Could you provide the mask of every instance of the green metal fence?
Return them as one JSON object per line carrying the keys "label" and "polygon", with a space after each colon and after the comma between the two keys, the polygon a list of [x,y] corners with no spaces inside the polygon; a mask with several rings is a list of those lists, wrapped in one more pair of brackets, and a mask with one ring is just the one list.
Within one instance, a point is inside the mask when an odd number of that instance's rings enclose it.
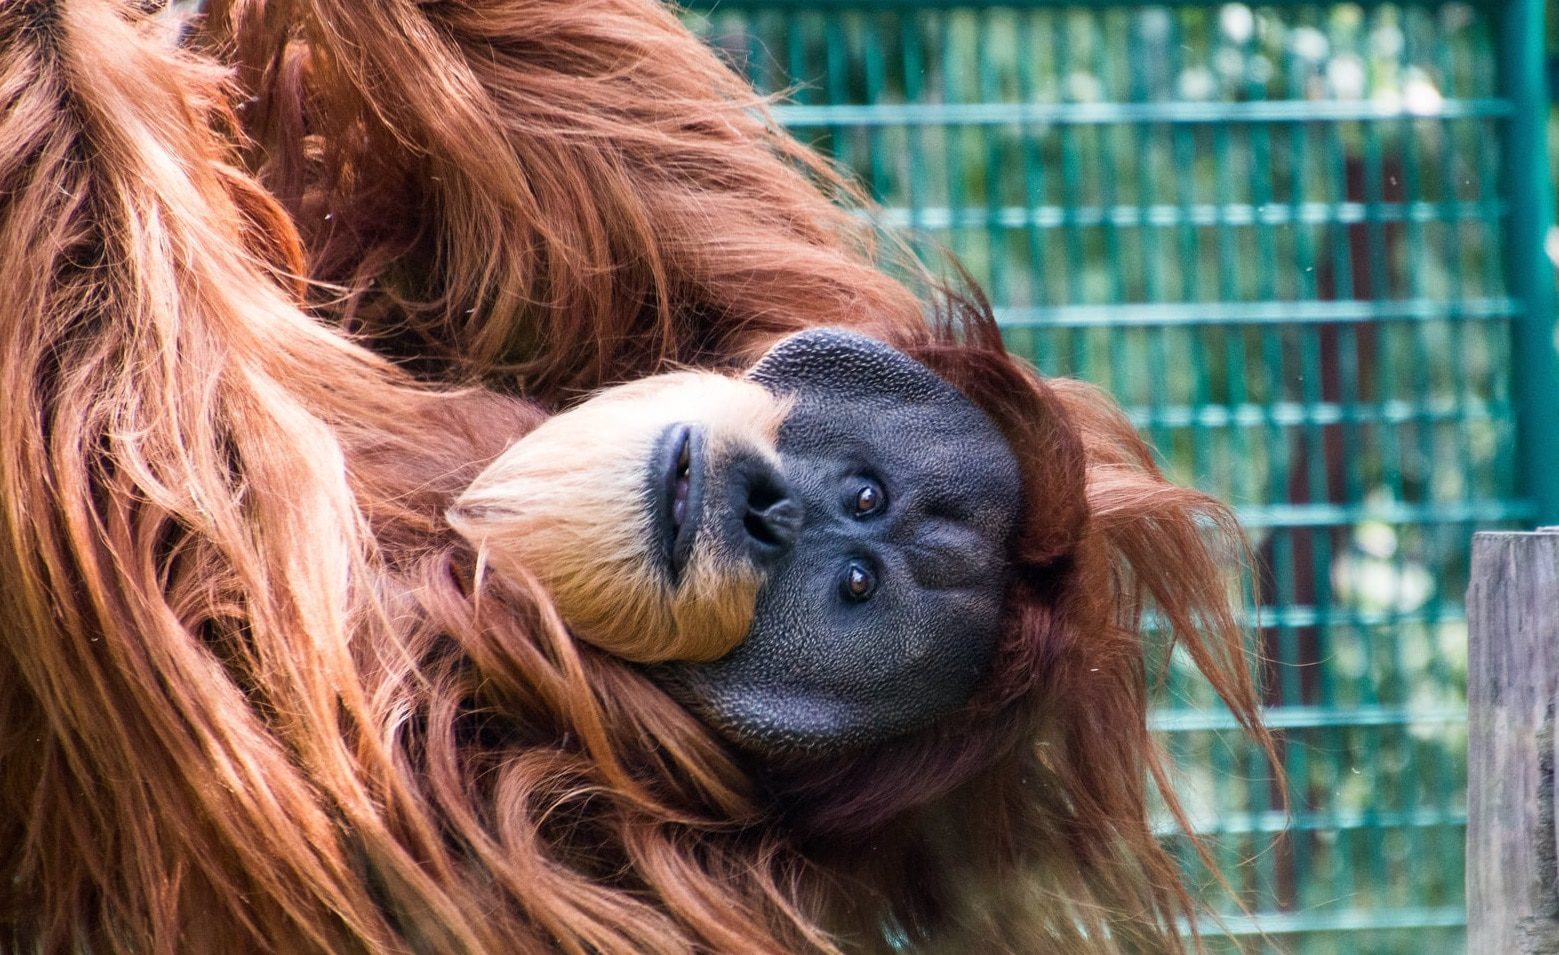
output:
{"label": "green metal fence", "polygon": [[1197,822],[1256,914],[1254,924],[1225,900],[1226,931],[1256,950],[1427,953],[1463,948],[1466,633],[1462,605],[1471,532],[1481,527],[1559,520],[1559,377],[1554,374],[1552,278],[1541,250],[1552,208],[1542,141],[1541,5],[1333,4],[1123,6],[956,2],[722,2],[690,10],[688,19],[767,91],[792,91],[777,118],[855,170],[894,221],[952,249],[990,292],[1011,345],[1049,374],[1081,376],[1110,388],[1157,447],[1169,472],[1237,504],[1257,548],[1269,723],[1280,731],[1292,817],[1283,819],[1276,785],[1197,682],[1176,665],[1155,718],[1192,794]]}

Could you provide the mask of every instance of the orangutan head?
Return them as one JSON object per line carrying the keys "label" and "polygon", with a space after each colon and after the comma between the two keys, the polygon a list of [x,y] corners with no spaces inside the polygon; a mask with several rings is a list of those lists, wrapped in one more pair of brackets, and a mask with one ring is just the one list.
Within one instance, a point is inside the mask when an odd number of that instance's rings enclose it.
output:
{"label": "orangutan head", "polygon": [[921,728],[965,703],[989,667],[1001,627],[1007,560],[1021,499],[1018,465],[998,427],[952,386],[897,350],[852,333],[826,329],[798,334],[779,343],[740,380],[711,373],[673,373],[607,390],[529,434],[483,472],[449,512],[452,525],[482,548],[494,569],[541,577],[577,636],[623,657],[655,664],[655,678],[733,743],[764,753],[837,750],[873,743]]}

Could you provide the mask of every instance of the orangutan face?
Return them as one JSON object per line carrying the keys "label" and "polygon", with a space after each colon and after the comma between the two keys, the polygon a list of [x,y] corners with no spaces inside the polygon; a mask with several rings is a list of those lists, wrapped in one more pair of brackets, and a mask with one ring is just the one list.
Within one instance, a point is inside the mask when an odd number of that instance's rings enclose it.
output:
{"label": "orangutan face", "polygon": [[729,740],[760,753],[821,752],[864,746],[918,729],[964,704],[988,668],[1001,624],[1007,551],[1019,514],[1018,466],[996,427],[957,391],[915,361],[880,343],[841,331],[818,329],[777,344],[741,381],[703,372],[660,376],[604,392],[526,436],[484,471],[451,509],[450,522],[481,549],[496,572],[538,576],[577,636],[627,658],[650,664],[653,677]]}

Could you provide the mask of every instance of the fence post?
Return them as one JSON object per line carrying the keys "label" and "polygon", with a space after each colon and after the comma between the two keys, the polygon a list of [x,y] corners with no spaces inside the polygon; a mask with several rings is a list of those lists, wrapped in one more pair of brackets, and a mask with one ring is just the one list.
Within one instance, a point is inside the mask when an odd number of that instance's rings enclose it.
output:
{"label": "fence post", "polygon": [[1536,533],[1490,532],[1475,535],[1467,604],[1469,631],[1469,765],[1467,853],[1468,952],[1508,955],[1554,955],[1559,952],[1559,849],[1554,826],[1555,704],[1559,697],[1559,529],[1546,528]]}

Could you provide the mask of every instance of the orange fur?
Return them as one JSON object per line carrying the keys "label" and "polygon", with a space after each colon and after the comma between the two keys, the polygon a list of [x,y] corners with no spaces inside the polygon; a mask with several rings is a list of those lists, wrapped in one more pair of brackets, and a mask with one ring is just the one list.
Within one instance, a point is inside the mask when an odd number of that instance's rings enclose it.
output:
{"label": "orange fur", "polygon": [[[0,948],[10,951],[763,952],[889,950],[884,929],[918,950],[1183,951],[1177,921],[1196,912],[1147,820],[1150,786],[1174,803],[1168,767],[1146,731],[1145,612],[1150,606],[1253,732],[1257,709],[1218,557],[1238,544],[1227,510],[1200,494],[1167,485],[1121,413],[1091,388],[1043,381],[1006,358],[979,308],[953,331],[927,327],[911,290],[882,273],[860,222],[836,206],[839,178],[766,121],[747,90],[658,6],[637,0],[236,2],[219,10],[202,42],[234,63],[253,98],[236,117],[221,65],[168,47],[131,4],[99,0],[0,3],[0,686]],[[442,518],[464,487],[568,393],[680,364],[739,367],[781,334],[812,323],[855,325],[907,350],[957,386],[1002,425],[1024,468],[1027,509],[996,672],[966,709],[930,731],[822,765],[751,767],[622,659],[574,638],[536,568],[518,563],[474,593],[476,553]],[[335,286],[311,304],[297,301],[301,274]]]}
{"label": "orange fur", "polygon": [[[343,324],[435,376],[517,384],[530,398],[544,401],[682,365],[746,365],[783,334],[823,323],[880,336],[920,321],[922,306],[907,289],[875,268],[879,247],[856,190],[818,157],[778,129],[751,88],[681,26],[670,8],[652,0],[548,0],[544,2],[424,4],[411,0],[215,0],[205,32],[206,43],[234,56],[253,98],[245,110],[260,179],[286,204],[302,231],[312,276],[339,287],[322,305]],[[882,246],[891,262],[914,275],[918,267],[892,241]]]}

